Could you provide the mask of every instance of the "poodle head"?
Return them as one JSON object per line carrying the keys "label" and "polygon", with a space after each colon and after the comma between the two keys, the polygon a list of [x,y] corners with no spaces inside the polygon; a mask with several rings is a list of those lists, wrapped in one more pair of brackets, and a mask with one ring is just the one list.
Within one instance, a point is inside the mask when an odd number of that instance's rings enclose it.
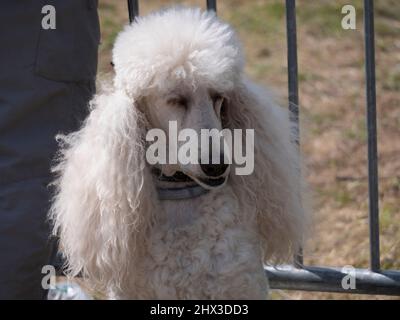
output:
{"label": "poodle head", "polygon": [[[115,44],[113,58],[116,73],[114,84],[136,102],[137,107],[144,113],[148,122],[148,129],[156,128],[168,132],[172,122],[176,123],[177,132],[189,128],[195,131],[199,138],[202,129],[215,129],[219,131],[227,125],[224,123],[226,99],[241,80],[243,65],[243,58],[240,45],[232,28],[218,19],[214,12],[203,12],[199,9],[190,9],[174,8],[137,19],[120,34]],[[227,181],[230,167],[224,160],[228,157],[221,146],[212,145],[211,140],[202,145],[198,143],[198,161],[187,163],[177,162],[158,165],[153,172],[167,176],[175,176],[175,180],[199,184],[208,189],[220,187]],[[185,143],[184,141],[178,141],[178,149]],[[212,161],[213,155],[218,161]],[[167,135],[168,141],[172,135]],[[167,141],[169,147],[171,142]]]}

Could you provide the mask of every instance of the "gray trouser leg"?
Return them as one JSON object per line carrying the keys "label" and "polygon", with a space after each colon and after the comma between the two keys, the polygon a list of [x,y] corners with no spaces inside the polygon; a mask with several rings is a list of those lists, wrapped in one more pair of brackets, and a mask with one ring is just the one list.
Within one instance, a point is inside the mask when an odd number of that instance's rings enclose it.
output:
{"label": "gray trouser leg", "polygon": [[[45,293],[41,285],[42,277],[42,267],[49,263],[52,246],[49,241],[49,227],[46,218],[51,199],[51,191],[48,186],[51,180],[50,167],[57,148],[54,136],[58,133],[67,133],[77,129],[87,114],[87,105],[95,90],[95,77],[97,65],[97,51],[99,39],[99,29],[97,11],[97,0],[65,0],[27,1],[2,0],[0,4],[0,53],[1,68],[0,77],[0,299],[42,299]],[[56,30],[44,30],[41,23],[44,16],[41,9],[45,5],[52,5],[56,10]]]}

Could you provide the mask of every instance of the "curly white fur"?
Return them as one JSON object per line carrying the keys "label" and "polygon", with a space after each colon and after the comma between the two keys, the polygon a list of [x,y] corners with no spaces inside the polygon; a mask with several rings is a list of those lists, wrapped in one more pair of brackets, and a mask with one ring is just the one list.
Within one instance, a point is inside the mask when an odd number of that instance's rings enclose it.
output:
{"label": "curly white fur", "polygon": [[[290,122],[286,111],[274,104],[270,94],[246,80],[243,74],[243,57],[239,43],[232,29],[213,14],[195,9],[174,8],[141,18],[123,30],[116,41],[113,53],[116,74],[111,92],[97,94],[91,103],[91,112],[80,131],[63,137],[59,162],[55,169],[58,174],[56,182],[57,191],[49,217],[54,221],[54,233],[60,235],[61,247],[67,259],[69,276],[76,276],[79,272],[93,289],[118,298],[178,298],[197,299],[266,298],[268,286],[262,263],[278,263],[291,256],[302,242],[305,220],[301,200],[301,184],[298,151],[290,141]],[[255,129],[255,173],[249,176],[237,176],[231,173],[227,185],[198,198],[179,201],[159,201],[148,165],[145,160],[145,116],[137,106],[138,101],[150,93],[155,93],[183,79],[194,87],[204,85],[229,94],[228,121],[229,128]],[[191,223],[173,227],[166,218],[168,211],[196,212],[196,217]]]}

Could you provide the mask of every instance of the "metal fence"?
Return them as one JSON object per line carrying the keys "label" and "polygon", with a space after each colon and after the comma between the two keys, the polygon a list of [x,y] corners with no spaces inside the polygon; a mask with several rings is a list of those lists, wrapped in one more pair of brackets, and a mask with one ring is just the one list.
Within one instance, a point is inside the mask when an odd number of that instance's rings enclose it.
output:
{"label": "metal fence", "polygon": [[[311,291],[365,294],[400,295],[400,270],[381,270],[380,263],[379,216],[378,162],[377,149],[376,102],[375,53],[374,0],[364,0],[365,63],[366,85],[366,101],[368,140],[368,174],[369,196],[369,229],[370,251],[370,269],[354,269],[308,266],[304,265],[302,252],[296,255],[293,265],[264,268],[272,289],[300,290]],[[287,31],[288,85],[289,109],[294,121],[298,121],[299,111],[298,69],[297,52],[296,0],[286,0],[286,23]],[[139,7],[138,0],[128,0],[128,7],[130,23],[139,13]],[[342,284],[342,280],[349,277],[353,277],[355,288],[345,289]],[[207,9],[217,12],[217,0],[207,0]]]}

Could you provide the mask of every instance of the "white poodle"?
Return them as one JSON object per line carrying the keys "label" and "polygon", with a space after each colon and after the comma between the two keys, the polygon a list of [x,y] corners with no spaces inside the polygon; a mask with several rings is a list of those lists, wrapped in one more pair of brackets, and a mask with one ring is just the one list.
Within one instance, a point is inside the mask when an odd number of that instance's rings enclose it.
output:
{"label": "white poodle", "polygon": [[[113,52],[116,75],[111,90],[96,95],[91,103],[91,114],[78,132],[63,137],[59,162],[55,169],[58,174],[56,182],[57,191],[50,214],[55,226],[53,231],[60,236],[61,248],[68,262],[69,276],[81,274],[89,286],[111,298],[130,299],[266,299],[268,294],[268,283],[262,264],[277,263],[291,257],[302,241],[305,222],[301,200],[301,184],[298,150],[290,140],[291,126],[287,110],[275,105],[270,95],[249,82],[243,75],[244,60],[238,40],[231,27],[217,18],[214,13],[193,9],[173,8],[141,18],[124,29],[117,38]],[[146,134],[150,128],[166,129],[170,120],[177,121],[178,129],[192,128],[198,132],[204,128],[255,129],[254,174],[238,176],[232,168],[236,165],[170,165],[152,166],[146,160]]]}

